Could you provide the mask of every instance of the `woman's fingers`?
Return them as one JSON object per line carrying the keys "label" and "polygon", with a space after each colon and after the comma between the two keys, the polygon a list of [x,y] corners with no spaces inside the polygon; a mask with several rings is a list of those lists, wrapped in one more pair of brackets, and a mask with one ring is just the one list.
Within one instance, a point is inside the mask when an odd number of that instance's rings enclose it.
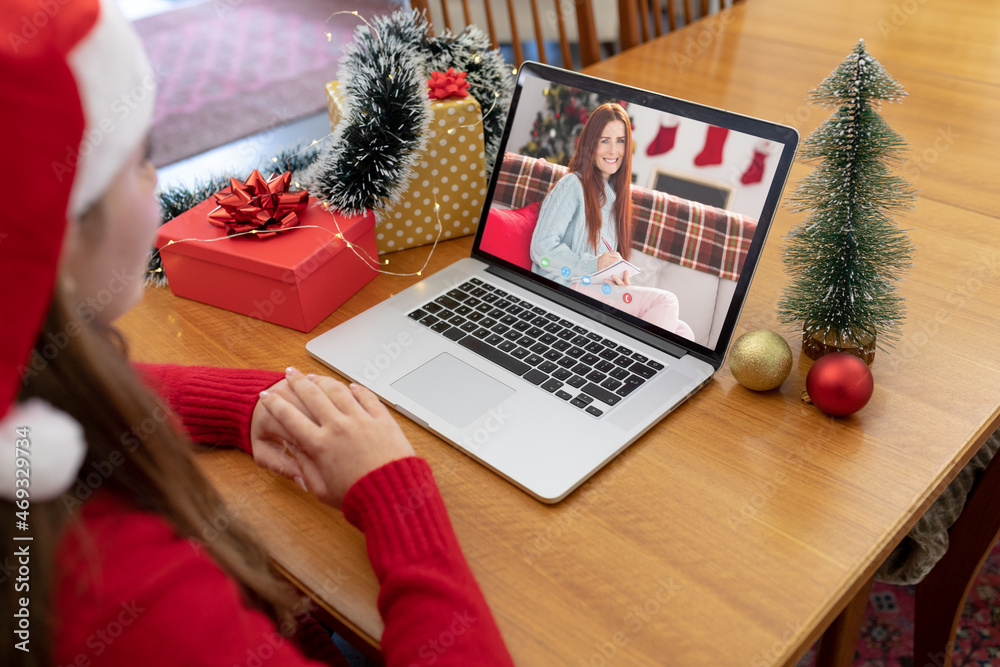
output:
{"label": "woman's fingers", "polygon": [[362,415],[363,410],[350,389],[341,382],[329,376],[323,376],[311,375],[307,377],[316,384],[336,407],[345,415],[350,418],[355,418]]}
{"label": "woman's fingers", "polygon": [[350,390],[357,402],[367,413],[373,417],[377,417],[386,412],[386,408],[375,394],[368,389],[353,382],[350,386]]}
{"label": "woman's fingers", "polygon": [[301,467],[290,450],[286,447],[283,452],[277,443],[273,443],[266,451],[255,453],[255,457],[259,465],[273,472],[289,479],[293,479],[302,474]]}
{"label": "woman's fingers", "polygon": [[[277,393],[282,397],[289,401],[293,406],[308,414],[306,407],[296,395],[292,389],[287,378],[285,378],[268,388],[269,392]],[[317,419],[313,418],[313,421],[318,423]]]}
{"label": "woman's fingers", "polygon": [[618,252],[610,251],[598,255],[598,269],[602,270],[623,259]]}
{"label": "woman's fingers", "polygon": [[261,393],[260,402],[266,410],[288,434],[295,443],[300,445],[311,444],[318,428],[311,418],[278,394],[266,391]]}
{"label": "woman's fingers", "polygon": [[313,494],[318,498],[325,502],[329,494],[329,488],[323,472],[309,456],[303,452],[299,451],[293,450],[293,454],[301,470],[301,474],[293,478],[305,490]]}
{"label": "woman's fingers", "polygon": [[335,416],[336,408],[324,391],[314,382],[297,370],[290,367],[286,372],[286,377],[292,390],[297,398],[302,402],[308,412],[319,425],[330,422]]}

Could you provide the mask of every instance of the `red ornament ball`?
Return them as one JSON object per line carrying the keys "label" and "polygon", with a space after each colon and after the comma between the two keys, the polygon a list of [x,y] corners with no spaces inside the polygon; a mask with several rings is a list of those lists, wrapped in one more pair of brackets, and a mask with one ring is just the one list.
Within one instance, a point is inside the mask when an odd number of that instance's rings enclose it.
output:
{"label": "red ornament ball", "polygon": [[806,389],[811,402],[823,412],[832,416],[845,416],[853,414],[863,408],[871,398],[874,388],[874,381],[870,370],[864,361],[853,355],[836,351],[817,360],[809,370],[806,380]]}

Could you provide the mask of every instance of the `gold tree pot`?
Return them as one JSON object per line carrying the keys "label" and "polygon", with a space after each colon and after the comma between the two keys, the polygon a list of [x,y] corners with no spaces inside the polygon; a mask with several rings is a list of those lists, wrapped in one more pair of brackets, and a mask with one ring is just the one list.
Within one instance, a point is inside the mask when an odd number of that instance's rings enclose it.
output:
{"label": "gold tree pot", "polygon": [[874,336],[864,341],[860,345],[849,343],[842,338],[840,334],[832,332],[824,334],[823,332],[803,332],[802,350],[805,355],[814,360],[833,352],[844,352],[858,357],[870,366],[873,362],[876,349],[876,342]]}

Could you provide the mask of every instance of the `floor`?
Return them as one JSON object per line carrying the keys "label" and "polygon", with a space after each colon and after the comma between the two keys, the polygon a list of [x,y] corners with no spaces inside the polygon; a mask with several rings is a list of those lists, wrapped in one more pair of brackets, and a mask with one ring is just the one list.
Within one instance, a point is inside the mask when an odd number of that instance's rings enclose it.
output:
{"label": "floor", "polygon": [[[291,146],[307,144],[314,140],[321,140],[330,133],[329,116],[324,112],[266,132],[241,139],[167,166],[157,170],[160,189],[179,186],[192,187],[197,180],[204,180],[214,175],[243,171],[247,166],[247,155],[266,156]],[[204,2],[210,0],[118,0],[118,4],[124,15],[132,21]]]}
{"label": "floor", "polygon": [[[331,133],[330,120],[327,111],[319,113],[256,135],[244,138],[161,168],[157,172],[160,190],[180,186],[191,188],[197,180],[205,180],[214,175],[225,175],[242,172],[255,167],[259,169],[265,166],[270,156],[284,149],[326,139]],[[257,165],[248,164],[248,156],[261,156]]]}
{"label": "floor", "polygon": [[[160,189],[180,186],[192,187],[197,180],[205,180],[214,175],[223,175],[243,171],[249,167],[264,167],[268,156],[287,148],[329,138],[331,131],[328,113],[324,111],[277,128],[229,143],[161,168],[157,171]],[[205,2],[210,0],[118,0],[118,5],[128,20],[136,20],[157,14]],[[248,165],[247,156],[260,156],[260,165]],[[239,0],[211,0],[235,2]]]}

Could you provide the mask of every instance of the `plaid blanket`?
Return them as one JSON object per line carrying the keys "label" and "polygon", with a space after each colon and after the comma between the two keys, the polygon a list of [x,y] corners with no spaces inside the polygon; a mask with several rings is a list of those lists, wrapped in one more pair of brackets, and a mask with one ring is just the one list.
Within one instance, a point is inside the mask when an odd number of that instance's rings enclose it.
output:
{"label": "plaid blanket", "polygon": [[[677,264],[733,280],[738,279],[756,228],[756,219],[634,185],[632,191],[635,226],[632,244],[634,249]],[[494,195],[494,202],[517,209],[542,200],[554,184],[568,171],[566,167],[508,152],[504,158]]]}

